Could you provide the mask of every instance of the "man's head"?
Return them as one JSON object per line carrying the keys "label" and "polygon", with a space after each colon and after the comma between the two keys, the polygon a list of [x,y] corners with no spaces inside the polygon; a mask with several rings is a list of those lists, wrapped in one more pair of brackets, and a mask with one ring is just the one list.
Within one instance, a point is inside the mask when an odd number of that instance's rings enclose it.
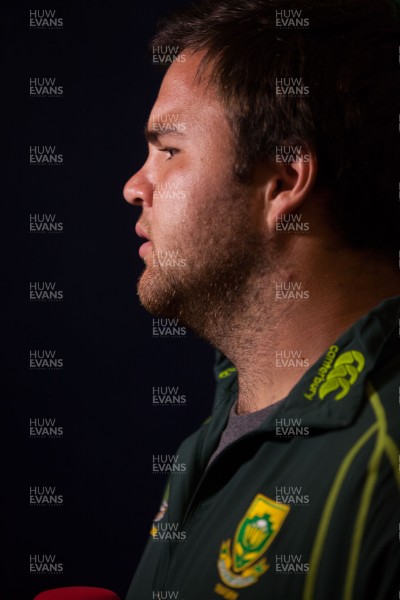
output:
{"label": "man's head", "polygon": [[275,160],[276,148],[282,145],[306,145],[315,150],[318,158],[318,184],[329,188],[333,193],[331,209],[348,243],[370,247],[387,245],[396,248],[399,230],[387,232],[395,218],[398,161],[398,108],[396,99],[400,91],[400,74],[398,66],[398,45],[400,26],[398,1],[388,0],[206,0],[165,21],[153,43],[153,47],[164,47],[173,43],[183,51],[205,51],[205,63],[211,66],[211,81],[218,91],[237,142],[237,173],[245,178],[250,174],[252,165],[260,158]]}
{"label": "man's head", "polygon": [[381,0],[311,0],[304,2],[281,0],[207,0],[164,22],[152,46],[161,53],[179,47],[172,65],[168,70],[148,123],[149,157],[142,169],[129,181],[125,189],[126,199],[144,206],[139,228],[154,241],[145,253],[146,268],[138,288],[143,304],[154,313],[180,317],[199,331],[202,312],[213,311],[214,318],[221,309],[236,311],[246,293],[256,294],[258,282],[286,255],[283,251],[298,242],[296,236],[279,236],[275,227],[277,218],[308,214],[315,220],[312,235],[323,238],[329,229],[347,247],[360,247],[392,253],[397,246],[400,219],[395,162],[398,152],[398,139],[396,103],[400,86],[397,59],[399,27],[392,2]]}
{"label": "man's head", "polygon": [[146,134],[149,144],[149,156],[142,168],[127,184],[125,191],[127,199],[142,205],[142,215],[136,231],[152,240],[140,252],[147,266],[139,284],[139,294],[143,303],[151,312],[167,316],[178,316],[195,328],[207,306],[217,312],[220,303],[226,308],[240,296],[252,272],[259,273],[265,268],[270,253],[265,245],[264,205],[261,184],[241,184],[234,175],[235,141],[221,103],[214,89],[196,79],[202,53],[188,53],[182,61],[175,62],[167,72],[146,127]]}

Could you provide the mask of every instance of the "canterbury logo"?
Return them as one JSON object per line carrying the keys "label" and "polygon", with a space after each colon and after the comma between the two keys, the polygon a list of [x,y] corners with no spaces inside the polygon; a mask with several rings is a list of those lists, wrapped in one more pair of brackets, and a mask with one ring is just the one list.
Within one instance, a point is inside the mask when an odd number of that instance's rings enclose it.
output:
{"label": "canterbury logo", "polygon": [[326,378],[326,382],[319,388],[319,398],[324,399],[327,394],[338,390],[340,391],[335,395],[335,400],[340,400],[348,394],[352,385],[357,381],[359,373],[363,370],[365,363],[364,356],[358,351],[347,351],[338,357],[334,363],[333,368],[328,374]]}
{"label": "canterbury logo", "polygon": [[349,392],[351,388],[356,382],[365,365],[365,359],[362,353],[356,350],[351,350],[343,353],[336,358],[337,353],[340,349],[336,346],[331,346],[326,356],[322,365],[310,385],[308,392],[303,395],[308,399],[312,400],[318,391],[318,397],[322,400],[330,393],[336,392],[334,399],[337,401],[343,399]]}
{"label": "canterbury logo", "polygon": [[218,374],[219,379],[224,379],[228,377],[233,373],[236,373],[237,370],[236,367],[230,367],[226,369],[219,373],[219,376]]}

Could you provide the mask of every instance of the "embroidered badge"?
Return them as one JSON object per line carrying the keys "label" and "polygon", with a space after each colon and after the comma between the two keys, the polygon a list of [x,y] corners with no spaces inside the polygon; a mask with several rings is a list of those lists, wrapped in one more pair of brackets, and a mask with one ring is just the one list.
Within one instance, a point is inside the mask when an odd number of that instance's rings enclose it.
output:
{"label": "embroidered badge", "polygon": [[343,399],[350,391],[352,387],[356,382],[365,365],[365,358],[363,354],[356,350],[350,350],[338,355],[339,347],[334,345],[330,347],[323,361],[304,396],[307,400],[311,400],[317,395],[321,401],[329,394],[335,392],[334,399],[337,401]]}
{"label": "embroidered badge", "polygon": [[254,499],[244,516],[238,525],[232,543],[231,539],[222,542],[217,565],[219,574],[223,582],[233,588],[243,588],[254,584],[269,568],[267,561],[263,556],[273,541],[281,527],[291,507],[276,502],[259,493]]}
{"label": "embroidered badge", "polygon": [[326,380],[319,389],[319,398],[322,399],[331,392],[336,391],[335,400],[340,400],[348,394],[352,385],[357,381],[359,375],[363,369],[365,364],[365,360],[363,354],[355,349],[341,354],[336,360],[331,371],[327,375]]}

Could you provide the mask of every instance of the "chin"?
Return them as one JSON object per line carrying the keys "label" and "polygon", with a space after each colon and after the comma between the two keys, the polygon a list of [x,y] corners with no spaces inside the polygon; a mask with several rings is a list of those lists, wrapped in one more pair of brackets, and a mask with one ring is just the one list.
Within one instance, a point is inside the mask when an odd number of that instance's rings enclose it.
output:
{"label": "chin", "polygon": [[138,283],[137,292],[142,306],[151,314],[158,317],[169,318],[179,318],[181,311],[181,306],[178,306],[176,288],[172,287],[171,282],[166,281],[155,273],[150,271],[148,266],[141,276]]}

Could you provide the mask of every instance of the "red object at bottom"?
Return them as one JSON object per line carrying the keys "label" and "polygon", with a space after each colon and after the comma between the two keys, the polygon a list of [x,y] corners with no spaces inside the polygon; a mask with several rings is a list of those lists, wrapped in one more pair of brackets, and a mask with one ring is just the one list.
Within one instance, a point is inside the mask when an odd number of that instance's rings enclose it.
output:
{"label": "red object at bottom", "polygon": [[33,600],[120,600],[119,596],[113,592],[102,588],[78,586],[80,587],[65,587],[44,591],[35,596]]}

